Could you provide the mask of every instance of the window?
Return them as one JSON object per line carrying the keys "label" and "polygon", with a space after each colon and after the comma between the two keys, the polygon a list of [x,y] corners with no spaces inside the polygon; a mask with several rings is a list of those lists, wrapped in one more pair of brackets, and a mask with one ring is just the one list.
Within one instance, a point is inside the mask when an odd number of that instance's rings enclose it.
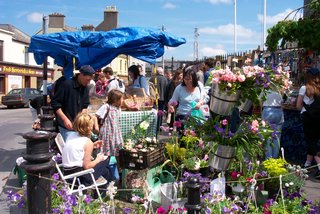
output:
{"label": "window", "polygon": [[5,76],[4,75],[0,75],[0,94],[5,94]]}
{"label": "window", "polygon": [[41,90],[40,89],[43,83],[43,78],[41,77],[37,77],[37,89]]}
{"label": "window", "polygon": [[29,55],[28,48],[29,47],[25,46],[25,51],[24,49],[25,57],[25,64],[28,65],[29,65]]}
{"label": "window", "polygon": [[0,40],[0,61],[4,61],[3,58],[3,50],[4,52],[3,47],[3,42],[4,41]]}
{"label": "window", "polygon": [[30,88],[31,85],[30,76],[25,76],[25,88]]}

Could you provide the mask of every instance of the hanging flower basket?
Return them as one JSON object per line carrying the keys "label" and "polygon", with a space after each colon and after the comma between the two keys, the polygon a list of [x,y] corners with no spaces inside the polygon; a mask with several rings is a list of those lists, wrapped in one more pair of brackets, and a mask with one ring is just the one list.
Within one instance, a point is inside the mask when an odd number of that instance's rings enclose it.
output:
{"label": "hanging flower basket", "polygon": [[214,153],[209,156],[209,165],[213,168],[217,170],[223,171],[227,170],[231,162],[234,158],[235,152],[235,147],[224,145],[218,145],[217,149]]}
{"label": "hanging flower basket", "polygon": [[215,84],[213,84],[212,87],[212,93],[210,103],[210,110],[217,114],[225,116],[231,115],[233,109],[237,102],[240,94],[238,90],[236,93],[232,93],[226,90],[223,91],[219,89],[219,85]]}

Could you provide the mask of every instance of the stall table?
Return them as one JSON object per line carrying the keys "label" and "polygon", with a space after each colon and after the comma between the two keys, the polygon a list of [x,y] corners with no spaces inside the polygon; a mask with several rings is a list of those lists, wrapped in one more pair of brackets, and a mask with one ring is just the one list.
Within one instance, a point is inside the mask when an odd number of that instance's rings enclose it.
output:
{"label": "stall table", "polygon": [[298,164],[304,163],[306,159],[306,154],[307,152],[306,147],[306,143],[304,137],[302,120],[301,118],[300,111],[295,108],[294,106],[290,105],[283,105],[284,117],[284,123],[282,129],[280,144],[284,148],[285,156],[286,159],[294,162]]}
{"label": "stall table", "polygon": [[121,132],[124,139],[125,139],[127,135],[131,132],[132,128],[136,127],[142,122],[146,119],[149,124],[149,126],[147,130],[148,135],[151,136],[156,136],[157,122],[157,113],[155,109],[151,109],[153,110],[145,111],[122,111],[120,115],[120,120]]}

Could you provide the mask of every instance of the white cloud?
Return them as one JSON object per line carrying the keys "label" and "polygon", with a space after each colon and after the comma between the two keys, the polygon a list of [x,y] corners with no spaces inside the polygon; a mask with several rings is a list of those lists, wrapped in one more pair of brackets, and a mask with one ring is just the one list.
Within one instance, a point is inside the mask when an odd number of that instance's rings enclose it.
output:
{"label": "white cloud", "polygon": [[[205,28],[200,28],[199,31],[200,35],[203,34],[219,35],[228,36],[233,36],[234,34],[234,24],[226,24],[228,25],[223,25],[219,26],[216,28],[207,27]],[[244,38],[250,38],[256,35],[256,32],[248,28],[246,28],[240,25],[237,25],[236,28],[237,37]]]}
{"label": "white cloud", "polygon": [[211,47],[207,47],[201,48],[199,52],[200,52],[200,56],[205,57],[210,57],[218,55],[225,55],[227,53],[223,48],[222,46],[218,46],[213,48]]}
{"label": "white cloud", "polygon": [[162,8],[167,9],[175,9],[176,7],[177,6],[173,4],[168,2],[164,4]]}
{"label": "white cloud", "polygon": [[209,3],[214,4],[227,3],[228,4],[232,2],[232,0],[208,0]]}
{"label": "white cloud", "polygon": [[28,15],[27,16],[27,20],[32,23],[41,23],[43,18],[43,14],[36,12],[34,12]]}
{"label": "white cloud", "polygon": [[[291,13],[287,19],[287,20],[298,19],[303,16],[302,15],[301,11],[296,14],[296,12],[291,12],[294,10],[290,9],[286,9],[286,10],[273,16],[266,16],[266,24],[269,25],[273,25],[280,21],[284,20],[288,15],[290,13]],[[263,22],[263,14],[258,14],[257,17],[260,22]]]}

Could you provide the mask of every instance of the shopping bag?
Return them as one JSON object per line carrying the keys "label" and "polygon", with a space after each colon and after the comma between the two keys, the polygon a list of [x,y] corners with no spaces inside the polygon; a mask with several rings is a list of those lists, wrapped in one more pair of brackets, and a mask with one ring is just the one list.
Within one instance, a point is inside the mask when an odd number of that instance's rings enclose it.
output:
{"label": "shopping bag", "polygon": [[210,194],[223,194],[221,195],[225,196],[225,187],[226,181],[225,177],[220,177],[215,179],[210,182]]}
{"label": "shopping bag", "polygon": [[207,104],[203,105],[198,109],[201,111],[201,112],[203,116],[203,117],[207,118],[210,117],[209,105]]}

